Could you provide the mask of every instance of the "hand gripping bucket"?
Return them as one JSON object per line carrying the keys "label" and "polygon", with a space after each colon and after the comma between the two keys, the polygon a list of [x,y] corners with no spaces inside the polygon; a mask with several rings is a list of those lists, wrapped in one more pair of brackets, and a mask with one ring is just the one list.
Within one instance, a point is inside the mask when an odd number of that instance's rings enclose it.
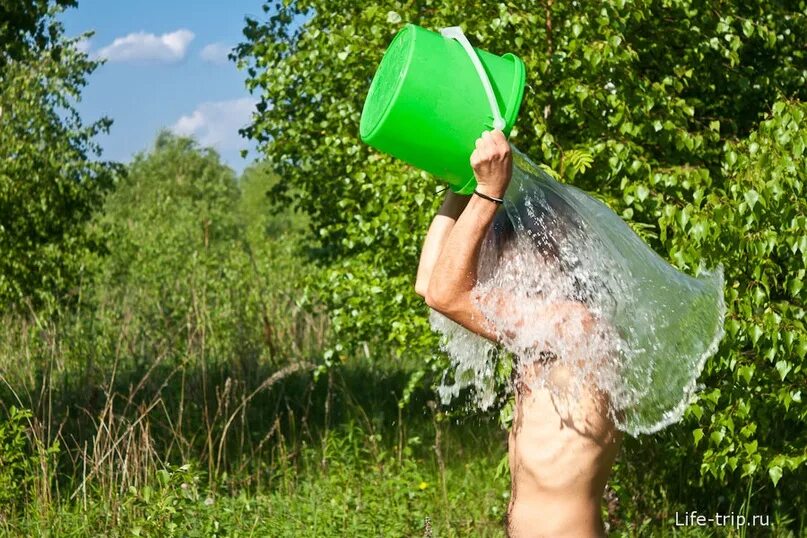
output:
{"label": "hand gripping bucket", "polygon": [[521,59],[510,53],[499,56],[472,47],[459,27],[446,28],[439,34],[409,23],[393,38],[375,74],[365,101],[360,124],[360,135],[364,142],[448,182],[453,191],[463,194],[473,193],[476,183],[470,163],[475,141],[483,131],[498,128],[509,136],[522,102],[525,82],[525,67]]}

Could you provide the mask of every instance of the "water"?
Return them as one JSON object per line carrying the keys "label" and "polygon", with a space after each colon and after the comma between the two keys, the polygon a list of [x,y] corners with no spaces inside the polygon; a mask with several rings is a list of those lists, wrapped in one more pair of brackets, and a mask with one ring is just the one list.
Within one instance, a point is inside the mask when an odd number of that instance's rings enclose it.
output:
{"label": "water", "polygon": [[557,405],[568,409],[579,399],[581,389],[592,384],[608,396],[609,414],[619,428],[631,434],[652,433],[680,419],[695,390],[697,378],[707,358],[714,353],[723,334],[724,303],[722,265],[710,271],[700,266],[696,278],[680,272],[649,248],[610,208],[575,187],[556,182],[515,148],[513,177],[503,205],[481,248],[477,284],[473,291],[474,302],[498,335],[501,347],[469,331],[434,311],[429,317],[433,328],[443,334],[442,343],[453,364],[438,390],[444,403],[448,403],[464,389],[472,388],[478,408],[488,409],[497,397],[494,370],[501,353],[507,353],[517,373],[538,372],[530,378],[530,387],[549,388]]}

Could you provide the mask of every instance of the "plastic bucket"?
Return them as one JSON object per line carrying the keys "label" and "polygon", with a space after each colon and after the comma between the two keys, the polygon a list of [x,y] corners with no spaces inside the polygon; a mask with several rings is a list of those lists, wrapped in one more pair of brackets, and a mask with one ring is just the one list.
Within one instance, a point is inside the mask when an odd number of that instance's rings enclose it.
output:
{"label": "plastic bucket", "polygon": [[483,131],[499,127],[508,136],[514,124],[522,101],[525,82],[525,67],[521,59],[510,53],[499,56],[471,47],[458,27],[444,29],[442,35],[408,23],[393,39],[384,55],[373,79],[363,108],[360,125],[360,134],[363,142],[447,181],[454,192],[465,194],[473,193],[476,183],[469,161],[475,141]]}

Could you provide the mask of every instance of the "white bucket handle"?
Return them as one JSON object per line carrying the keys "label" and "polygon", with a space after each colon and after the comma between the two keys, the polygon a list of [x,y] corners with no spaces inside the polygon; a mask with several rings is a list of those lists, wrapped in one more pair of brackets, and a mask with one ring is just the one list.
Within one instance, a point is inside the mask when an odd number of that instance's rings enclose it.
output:
{"label": "white bucket handle", "polygon": [[442,28],[440,34],[447,38],[457,40],[466,52],[471,60],[476,70],[488,99],[493,119],[493,129],[503,130],[506,125],[498,106],[492,86],[483,66],[471,44],[459,26]]}

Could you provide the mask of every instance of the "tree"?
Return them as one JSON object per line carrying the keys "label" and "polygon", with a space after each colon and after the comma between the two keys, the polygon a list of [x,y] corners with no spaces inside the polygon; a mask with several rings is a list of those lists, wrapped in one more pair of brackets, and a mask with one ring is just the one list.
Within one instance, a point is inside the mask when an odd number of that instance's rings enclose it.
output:
{"label": "tree", "polygon": [[76,0],[36,0],[25,2],[13,0],[0,0],[0,41],[3,49],[0,53],[0,71],[9,60],[19,60],[33,47],[40,49],[44,49],[50,45],[56,43],[61,32],[58,22],[50,16],[54,9],[62,9],[76,6]]}
{"label": "tree", "polygon": [[[723,141],[747,134],[780,94],[805,97],[805,53],[801,45],[807,26],[796,5],[772,8],[764,1],[719,7],[682,0],[664,3],[646,2],[629,5],[624,1],[573,4],[550,1],[539,10],[530,2],[416,2],[401,10],[396,2],[364,4],[330,0],[267,3],[268,21],[248,19],[236,57],[249,74],[248,87],[260,93],[259,114],[244,133],[256,140],[283,180],[273,191],[277,200],[299,206],[311,216],[312,231],[336,269],[327,279],[338,327],[343,312],[353,342],[390,335],[412,347],[411,320],[420,317],[409,292],[420,240],[437,201],[434,180],[362,144],[357,134],[361,106],[374,71],[390,38],[409,20],[434,29],[463,21],[471,40],[494,52],[514,51],[526,61],[530,85],[513,140],[522,150],[559,171],[564,178],[603,196],[660,250],[655,223],[662,211],[654,196],[646,200],[646,179],[654,172],[682,178],[654,185],[664,204],[687,199],[700,187],[709,185],[721,168]],[[583,174],[568,162],[575,151],[589,153],[592,163]],[[302,189],[308,196],[283,197],[288,186]],[[364,293],[380,287],[384,294]],[[341,307],[350,302],[358,302],[346,311]],[[387,304],[383,317],[376,309]],[[357,308],[369,316],[351,314]]]}
{"label": "tree", "polygon": [[[103,119],[89,125],[83,124],[74,106],[88,77],[100,64],[76,49],[76,39],[65,39],[61,24],[54,19],[55,10],[48,7],[46,2],[36,2],[25,7],[21,3],[2,24],[3,40],[8,39],[0,64],[0,250],[0,310],[4,310],[27,299],[40,303],[61,297],[75,286],[81,278],[88,253],[102,251],[102,239],[85,225],[112,184],[116,168],[111,164],[92,160],[101,153],[93,140],[97,134],[108,131],[111,121]],[[8,4],[4,2],[3,9],[8,15]]]}
{"label": "tree", "polygon": [[243,224],[251,240],[256,246],[270,238],[275,238],[288,233],[295,234],[301,231],[305,224],[305,215],[293,212],[289,207],[281,208],[273,207],[272,202],[269,195],[273,186],[281,180],[267,163],[255,163],[245,169],[239,180],[241,195],[239,213],[243,219]]}
{"label": "tree", "polygon": [[[340,0],[303,0],[266,4],[266,20],[248,19],[235,57],[248,74],[248,87],[260,95],[259,112],[244,132],[255,141],[283,179],[272,192],[277,203],[293,203],[311,216],[311,237],[321,245],[323,271],[311,285],[328,306],[335,337],[329,356],[350,357],[363,342],[396,342],[396,352],[430,362],[424,369],[438,368],[422,305],[412,290],[418,251],[428,222],[439,204],[435,180],[363,145],[357,136],[361,108],[375,69],[389,41],[405,22],[436,29],[461,23],[474,44],[496,53],[514,52],[526,61],[529,87],[512,139],[524,152],[554,169],[560,179],[597,193],[655,248],[683,271],[695,271],[701,258],[729,265],[729,335],[708,366],[706,381],[719,392],[704,392],[702,398],[712,398],[708,414],[693,405],[686,422],[659,435],[671,459],[664,465],[685,467],[691,489],[681,494],[696,495],[717,507],[716,489],[735,507],[741,502],[725,492],[728,481],[744,492],[749,478],[761,475],[768,481],[757,510],[772,503],[785,468],[794,474],[787,482],[792,489],[807,470],[797,450],[807,423],[798,384],[804,382],[803,275],[804,205],[795,194],[803,189],[804,130],[794,118],[804,106],[787,103],[807,100],[807,2],[701,2],[696,0],[575,2],[436,2],[432,1],[359,3]],[[767,444],[764,432],[744,430],[728,421],[738,409],[740,395],[771,390],[789,377],[780,400],[758,399],[743,420],[772,424],[773,417],[788,421],[778,440]],[[768,182],[748,191],[749,181],[762,170]],[[286,188],[302,189],[306,196],[288,197]],[[710,437],[689,451],[700,434]],[[759,123],[775,109],[773,123]]]}
{"label": "tree", "polygon": [[219,155],[213,149],[200,149],[193,139],[175,136],[165,130],[157,136],[154,147],[150,152],[137,154],[128,168],[126,176],[106,201],[103,214],[97,221],[108,238],[109,252],[103,261],[104,279],[97,287],[100,294],[112,295],[115,302],[134,304],[133,312],[164,317],[168,333],[186,323],[195,301],[224,299],[222,273],[241,235],[236,210],[239,194],[234,172],[220,160]]}
{"label": "tree", "polygon": [[124,323],[135,333],[148,333],[147,344],[138,351],[137,359],[147,362],[168,356],[180,362],[193,357],[224,368],[244,366],[248,359],[266,353],[274,360],[288,360],[293,342],[276,341],[272,321],[290,316],[285,295],[302,270],[297,258],[297,223],[287,211],[271,215],[265,191],[277,178],[259,163],[245,170],[240,182],[214,149],[200,147],[192,138],[178,137],[166,131],[159,134],[152,149],[136,155],[114,192],[107,197],[103,211],[94,221],[107,239],[109,253],[100,260],[88,302],[108,321],[113,335],[120,323]]}

